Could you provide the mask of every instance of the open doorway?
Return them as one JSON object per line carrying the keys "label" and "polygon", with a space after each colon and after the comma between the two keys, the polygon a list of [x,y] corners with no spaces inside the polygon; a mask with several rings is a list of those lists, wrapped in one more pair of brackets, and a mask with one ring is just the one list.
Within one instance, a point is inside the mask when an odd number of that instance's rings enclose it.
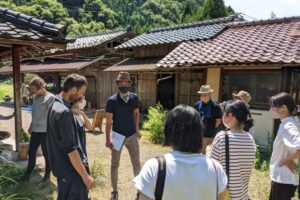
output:
{"label": "open doorway", "polygon": [[97,108],[97,103],[96,86],[96,78],[92,76],[87,76],[89,77],[86,77],[88,84],[88,86],[86,92],[86,100],[88,104],[87,107],[89,104],[90,103],[91,108]]}
{"label": "open doorway", "polygon": [[159,75],[157,81],[157,102],[158,102],[162,105],[164,109],[172,109],[175,105],[175,75],[173,74],[161,74],[163,75]]}

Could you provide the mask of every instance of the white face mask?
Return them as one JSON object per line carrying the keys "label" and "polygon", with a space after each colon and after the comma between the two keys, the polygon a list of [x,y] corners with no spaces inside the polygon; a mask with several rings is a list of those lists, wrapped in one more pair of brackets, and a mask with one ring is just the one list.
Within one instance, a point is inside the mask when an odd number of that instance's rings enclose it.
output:
{"label": "white face mask", "polygon": [[85,108],[86,104],[87,104],[86,99],[83,99],[79,102],[78,103],[79,109],[82,110]]}
{"label": "white face mask", "polygon": [[280,115],[277,110],[276,108],[271,107],[270,110],[271,115],[273,119],[280,119]]}

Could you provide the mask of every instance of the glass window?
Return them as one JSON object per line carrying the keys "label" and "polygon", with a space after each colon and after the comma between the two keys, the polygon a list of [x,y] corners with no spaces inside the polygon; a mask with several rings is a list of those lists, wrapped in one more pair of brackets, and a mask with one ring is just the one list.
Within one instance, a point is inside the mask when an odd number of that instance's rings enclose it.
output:
{"label": "glass window", "polygon": [[249,104],[254,108],[268,108],[268,99],[272,96],[280,92],[281,78],[281,71],[261,71],[255,72],[249,71],[247,72],[227,72],[223,73],[222,92],[221,100],[224,101],[232,99],[232,93],[236,93],[241,90],[244,90],[250,93],[252,99]]}
{"label": "glass window", "polygon": [[292,95],[295,100],[297,105],[300,105],[300,70],[296,70],[298,71],[294,71],[292,75],[292,82],[290,90],[290,94]]}

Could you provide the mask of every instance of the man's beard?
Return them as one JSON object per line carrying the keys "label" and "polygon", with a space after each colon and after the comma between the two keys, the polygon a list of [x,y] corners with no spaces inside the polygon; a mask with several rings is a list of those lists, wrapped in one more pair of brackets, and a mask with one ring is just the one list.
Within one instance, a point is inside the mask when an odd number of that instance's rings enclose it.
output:
{"label": "man's beard", "polygon": [[77,97],[77,95],[72,95],[70,99],[71,103],[73,104],[78,102],[82,100],[82,97],[78,98],[80,97]]}

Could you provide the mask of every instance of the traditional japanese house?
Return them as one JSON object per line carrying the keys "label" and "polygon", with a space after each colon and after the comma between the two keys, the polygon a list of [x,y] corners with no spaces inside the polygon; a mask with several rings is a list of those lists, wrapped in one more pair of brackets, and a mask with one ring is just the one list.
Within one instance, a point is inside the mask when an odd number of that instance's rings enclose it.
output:
{"label": "traditional japanese house", "polygon": [[169,109],[180,103],[189,104],[194,104],[199,98],[197,93],[202,83],[205,83],[206,77],[206,69],[196,68],[157,68],[156,65],[159,61],[184,41],[195,40],[207,40],[215,37],[219,34],[231,23],[240,19],[238,15],[233,15],[228,17],[217,19],[173,26],[150,30],[149,31],[126,42],[116,47],[119,51],[132,50],[134,54],[132,58],[128,58],[104,70],[109,73],[123,71],[127,71],[131,73],[133,85],[132,90],[138,94],[141,100],[142,106],[146,108],[155,105],[158,101],[162,104],[164,108]]}
{"label": "traditional japanese house", "polygon": [[300,17],[293,17],[289,18],[277,19],[248,22],[239,22],[233,23],[226,29],[216,37],[205,41],[193,41],[185,42],[180,45],[158,63],[157,67],[161,70],[172,69],[206,69],[206,83],[211,85],[216,91],[214,95],[215,99],[221,101],[227,100],[232,98],[232,92],[242,90],[246,90],[251,94],[252,98],[250,103],[252,116],[255,121],[253,133],[258,143],[266,146],[275,133],[278,123],[272,119],[269,110],[268,100],[271,96],[283,91],[290,93],[295,99],[298,105],[300,105]]}

